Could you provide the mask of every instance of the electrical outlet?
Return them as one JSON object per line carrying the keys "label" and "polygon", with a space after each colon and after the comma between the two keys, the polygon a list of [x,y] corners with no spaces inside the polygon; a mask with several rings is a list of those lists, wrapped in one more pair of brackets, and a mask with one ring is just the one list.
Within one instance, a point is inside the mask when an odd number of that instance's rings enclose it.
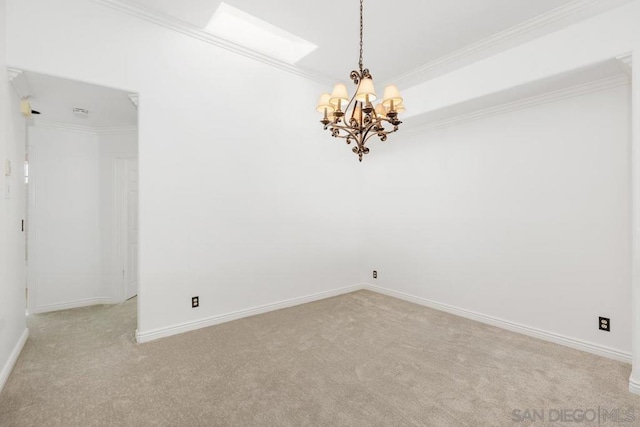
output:
{"label": "electrical outlet", "polygon": [[373,278],[376,279],[377,279],[377,277],[378,275],[376,270],[373,270]]}
{"label": "electrical outlet", "polygon": [[599,328],[600,330],[610,332],[610,327],[611,327],[610,323],[610,318],[600,317],[599,318]]}
{"label": "electrical outlet", "polygon": [[193,297],[192,298],[192,308],[195,308],[199,307],[199,297],[197,296]]}

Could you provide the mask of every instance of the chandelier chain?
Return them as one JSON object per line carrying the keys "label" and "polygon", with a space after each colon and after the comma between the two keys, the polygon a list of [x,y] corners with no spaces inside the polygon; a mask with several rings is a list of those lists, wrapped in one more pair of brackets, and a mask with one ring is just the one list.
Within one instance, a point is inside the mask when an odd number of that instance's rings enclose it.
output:
{"label": "chandelier chain", "polygon": [[362,74],[363,71],[363,1],[365,0],[360,0],[360,48],[359,65],[359,69]]}

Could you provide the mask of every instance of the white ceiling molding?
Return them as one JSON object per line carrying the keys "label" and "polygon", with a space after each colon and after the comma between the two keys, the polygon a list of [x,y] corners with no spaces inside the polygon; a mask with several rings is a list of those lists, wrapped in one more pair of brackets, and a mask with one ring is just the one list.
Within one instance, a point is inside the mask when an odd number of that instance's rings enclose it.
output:
{"label": "white ceiling molding", "polygon": [[112,126],[110,127],[99,127],[93,128],[97,134],[102,135],[114,135],[121,134],[138,133],[138,126]]}
{"label": "white ceiling molding", "polygon": [[[490,56],[499,52],[568,26],[585,19],[605,12],[630,2],[634,0],[572,0],[564,5],[554,9],[458,50],[399,75],[389,81],[402,87],[407,88]],[[91,0],[96,3],[112,9],[163,27],[291,73],[330,86],[334,84],[334,78],[275,59],[262,53],[237,44],[214,35],[198,27],[184,21],[144,7],[127,0]]]}
{"label": "white ceiling molding", "polygon": [[298,67],[270,57],[261,53],[247,48],[214,35],[202,29],[181,20],[143,7],[126,0],[93,0],[94,2],[118,11],[138,18],[166,28],[210,44],[244,56],[310,80],[329,85],[333,84],[333,79],[328,76]]}
{"label": "white ceiling molding", "polygon": [[129,94],[128,97],[131,102],[135,107],[136,109],[138,108],[139,100],[139,95],[137,94]]}
{"label": "white ceiling molding", "polygon": [[23,75],[23,71],[18,69],[8,67],[7,70],[8,80],[11,82],[17,78]]}
{"label": "white ceiling molding", "polygon": [[29,84],[23,71],[18,69],[12,68],[8,68],[8,77],[9,81],[16,92],[21,99],[25,99],[33,95],[32,91]]}
{"label": "white ceiling molding", "polygon": [[57,130],[67,131],[86,134],[96,134],[94,128],[88,126],[74,125],[66,123],[51,121],[44,120],[39,118],[35,118],[31,120],[30,125],[35,127],[42,128]]}
{"label": "white ceiling molding", "polygon": [[413,127],[405,127],[403,131],[403,135],[412,135],[434,131],[440,129],[459,125],[464,123],[483,119],[548,103],[579,96],[627,85],[631,83],[629,77],[623,74],[614,76],[538,95],[471,112]]}
{"label": "white ceiling molding", "polygon": [[632,55],[631,53],[626,53],[628,54],[621,55],[616,58],[618,60],[622,70],[630,76],[632,75],[632,68],[633,64]]}
{"label": "white ceiling molding", "polygon": [[634,0],[574,0],[564,5],[521,23],[428,63],[399,75],[389,81],[404,88],[410,87],[485,58],[515,46],[569,26],[580,21],[605,12],[628,3]]}
{"label": "white ceiling molding", "polygon": [[96,127],[76,125],[60,122],[44,120],[39,118],[33,118],[29,124],[34,127],[72,132],[80,133],[84,134],[105,135],[132,133],[137,133],[138,129],[137,126],[120,126]]}

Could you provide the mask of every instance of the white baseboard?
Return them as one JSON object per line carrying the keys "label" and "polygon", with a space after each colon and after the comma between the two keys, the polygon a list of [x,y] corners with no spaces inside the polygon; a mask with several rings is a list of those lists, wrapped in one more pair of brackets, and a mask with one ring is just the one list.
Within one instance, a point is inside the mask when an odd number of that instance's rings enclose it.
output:
{"label": "white baseboard", "polygon": [[62,303],[43,305],[38,306],[30,313],[43,313],[62,310],[84,307],[93,305],[112,304],[118,303],[113,298],[107,297],[100,297],[96,298],[86,299]]}
{"label": "white baseboard", "polygon": [[640,380],[635,379],[633,373],[629,379],[629,391],[632,393],[640,395]]}
{"label": "white baseboard", "polygon": [[[215,316],[194,321],[148,331],[141,332],[136,330],[136,339],[139,344],[178,334],[235,320],[324,299],[364,289],[400,299],[469,319],[558,344],[626,363],[631,363],[632,355],[628,353],[590,342],[539,329],[449,305],[370,284],[359,284],[355,285],[266,305]],[[640,395],[640,381],[634,384]],[[630,389],[632,384],[630,380]]]}
{"label": "white baseboard", "polygon": [[[438,310],[459,316],[529,336],[569,347],[630,364],[632,360],[632,354],[586,341],[531,327],[479,313],[400,292],[369,284],[363,284],[361,288]],[[636,384],[638,388],[638,392],[640,395],[640,382]]]}
{"label": "white baseboard", "polygon": [[136,330],[136,339],[138,343],[143,343],[170,336],[231,321],[264,313],[320,300],[332,297],[357,291],[364,288],[360,285],[355,285],[291,299],[275,303],[215,316],[158,329],[140,332]]}
{"label": "white baseboard", "polygon": [[16,363],[18,358],[21,353],[23,348],[27,341],[29,334],[29,329],[26,327],[19,339],[10,355],[9,359],[7,361],[0,372],[0,393],[5,385]]}

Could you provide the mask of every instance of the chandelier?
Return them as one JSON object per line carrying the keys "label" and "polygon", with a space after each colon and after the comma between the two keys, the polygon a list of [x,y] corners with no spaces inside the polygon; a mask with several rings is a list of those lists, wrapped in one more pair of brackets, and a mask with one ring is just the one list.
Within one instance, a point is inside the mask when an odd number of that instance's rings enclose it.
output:
{"label": "chandelier", "polygon": [[348,90],[344,84],[336,84],[331,94],[327,93],[322,94],[316,108],[318,112],[323,113],[322,123],[325,130],[330,130],[333,137],[345,139],[347,144],[356,143],[352,150],[357,155],[361,163],[363,155],[369,153],[369,148],[365,147],[369,139],[377,136],[382,142],[386,141],[388,134],[396,132],[401,122],[398,118],[398,114],[405,111],[402,98],[397,87],[389,84],[385,89],[382,101],[373,106],[373,102],[377,97],[370,71],[363,67],[363,0],[360,0],[360,43],[359,70],[351,71],[350,78],[357,87],[354,96],[349,99]]}

